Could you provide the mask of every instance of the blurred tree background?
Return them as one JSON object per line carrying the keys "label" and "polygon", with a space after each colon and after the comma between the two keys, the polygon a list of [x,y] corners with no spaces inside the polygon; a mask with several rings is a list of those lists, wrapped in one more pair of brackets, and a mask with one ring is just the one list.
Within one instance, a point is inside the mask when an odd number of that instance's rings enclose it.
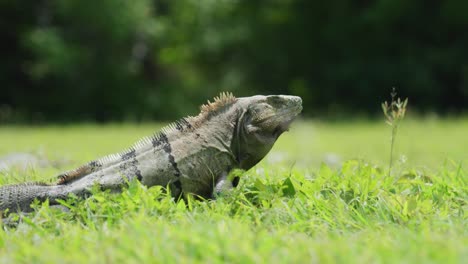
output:
{"label": "blurred tree background", "polygon": [[0,86],[0,122],[152,120],[165,120],[196,113],[196,109],[200,103],[222,91],[231,91],[238,96],[258,94],[293,94],[303,96],[306,116],[337,116],[360,114],[374,114],[380,111],[380,102],[386,99],[393,85],[401,95],[409,98],[413,110],[446,113],[459,113],[467,110],[468,92],[468,0],[338,0],[320,1],[298,0],[171,0],[0,0]]}

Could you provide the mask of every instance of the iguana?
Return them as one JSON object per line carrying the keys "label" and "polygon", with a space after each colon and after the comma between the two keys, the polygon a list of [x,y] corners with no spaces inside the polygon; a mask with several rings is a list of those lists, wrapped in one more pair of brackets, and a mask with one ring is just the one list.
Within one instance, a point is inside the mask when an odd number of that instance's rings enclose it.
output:
{"label": "iguana", "polygon": [[119,190],[130,181],[136,179],[146,186],[160,185],[169,188],[171,195],[178,198],[183,194],[192,194],[205,198],[212,198],[214,193],[235,187],[237,180],[228,179],[229,172],[234,169],[248,170],[264,158],[280,135],[287,130],[291,122],[302,111],[302,101],[300,97],[284,95],[257,96],[237,98],[230,93],[222,93],[212,101],[202,105],[200,115],[183,118],[167,126],[152,136],[143,138],[127,150],[92,161],[76,169],[60,174],[55,184],[37,183],[24,183],[0,187],[0,211],[31,211],[30,204],[36,199],[42,202],[48,199],[50,204],[58,204],[57,199],[65,199],[72,193],[80,197],[86,196],[96,184],[102,189]]}

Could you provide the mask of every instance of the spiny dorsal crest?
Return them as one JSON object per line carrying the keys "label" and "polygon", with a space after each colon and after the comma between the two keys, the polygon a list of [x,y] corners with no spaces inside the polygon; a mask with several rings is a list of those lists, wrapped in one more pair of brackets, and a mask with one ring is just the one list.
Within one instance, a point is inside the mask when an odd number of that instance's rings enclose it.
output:
{"label": "spiny dorsal crest", "polygon": [[[98,170],[98,169],[102,167],[102,163],[98,161],[92,161],[76,169],[65,172],[57,176],[58,179],[57,184],[64,184],[80,178],[93,172]],[[117,159],[117,155],[110,155],[105,158],[107,158],[110,156],[116,156],[115,159]]]}
{"label": "spiny dorsal crest", "polygon": [[215,111],[223,107],[236,101],[235,97],[232,93],[228,92],[221,92],[220,95],[214,98],[214,102],[209,101],[201,106],[201,114]]}
{"label": "spiny dorsal crest", "polygon": [[208,103],[201,106],[201,114],[195,118],[190,116],[179,120],[169,124],[153,135],[141,139],[125,151],[115,154],[108,155],[99,159],[90,162],[73,170],[67,171],[59,175],[58,178],[57,184],[66,184],[81,178],[87,175],[118,163],[129,158],[133,155],[134,156],[143,149],[152,146],[154,147],[155,143],[167,140],[167,135],[178,132],[192,131],[205,120],[207,115],[214,114],[220,109],[235,102],[237,100],[231,92],[222,92],[219,96],[215,97],[213,102],[208,101]]}

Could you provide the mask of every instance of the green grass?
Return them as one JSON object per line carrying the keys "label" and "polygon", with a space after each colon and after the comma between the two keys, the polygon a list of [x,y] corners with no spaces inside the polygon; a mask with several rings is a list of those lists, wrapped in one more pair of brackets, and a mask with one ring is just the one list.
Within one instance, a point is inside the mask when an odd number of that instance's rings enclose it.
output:
{"label": "green grass", "polygon": [[[71,213],[64,213],[46,205],[40,206],[16,228],[4,227],[0,234],[0,263],[7,263],[169,263],[173,262],[214,263],[462,263],[468,258],[468,196],[467,147],[468,119],[438,120],[407,120],[403,121],[396,140],[396,160],[391,178],[387,174],[390,132],[383,122],[356,121],[344,123],[300,122],[294,125],[290,132],[282,136],[268,157],[253,169],[245,173],[238,188],[214,201],[175,202],[163,193],[160,187],[147,188],[133,182],[121,195],[97,192],[87,200],[68,200]],[[70,159],[65,169],[72,168],[98,156],[118,151],[131,144],[140,137],[151,133],[160,126],[154,124],[130,125],[86,125],[59,127],[0,127],[0,155],[16,151],[43,152],[49,159]],[[42,168],[26,172],[12,171],[0,177],[0,184],[43,179],[50,180],[64,168]]]}

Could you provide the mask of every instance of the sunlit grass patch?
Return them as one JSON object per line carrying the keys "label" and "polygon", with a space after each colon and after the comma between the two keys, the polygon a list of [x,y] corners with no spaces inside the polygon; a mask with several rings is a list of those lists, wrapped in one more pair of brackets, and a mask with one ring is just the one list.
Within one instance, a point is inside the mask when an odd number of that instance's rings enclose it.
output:
{"label": "sunlit grass patch", "polygon": [[[238,188],[213,200],[201,201],[194,199],[175,201],[158,186],[148,188],[134,181],[121,193],[102,192],[96,189],[88,199],[70,198],[62,203],[68,213],[46,204],[36,205],[34,213],[17,216],[22,218],[16,227],[4,226],[0,234],[0,263],[70,263],[134,262],[255,263],[353,263],[461,263],[468,258],[468,196],[466,160],[467,155],[461,143],[468,130],[468,122],[463,120],[428,123],[418,120],[406,120],[400,131],[395,154],[408,156],[406,161],[396,161],[392,175],[387,174],[388,144],[388,131],[385,125],[360,121],[356,123],[334,123],[300,122],[284,135],[272,151],[273,159],[269,157],[250,171],[240,173],[242,178]],[[156,125],[132,126],[113,125],[104,127],[86,126],[67,127],[23,128],[17,134],[14,127],[0,129],[1,152],[34,150],[42,145],[52,159],[66,154],[73,161],[66,170],[101,155],[118,151],[144,135],[151,134]],[[38,168],[30,171],[12,171],[0,178],[1,184],[20,182],[30,179],[52,181],[59,168]],[[327,165],[324,158],[328,152],[339,156],[339,162]],[[421,133],[430,129],[431,135]]]}

